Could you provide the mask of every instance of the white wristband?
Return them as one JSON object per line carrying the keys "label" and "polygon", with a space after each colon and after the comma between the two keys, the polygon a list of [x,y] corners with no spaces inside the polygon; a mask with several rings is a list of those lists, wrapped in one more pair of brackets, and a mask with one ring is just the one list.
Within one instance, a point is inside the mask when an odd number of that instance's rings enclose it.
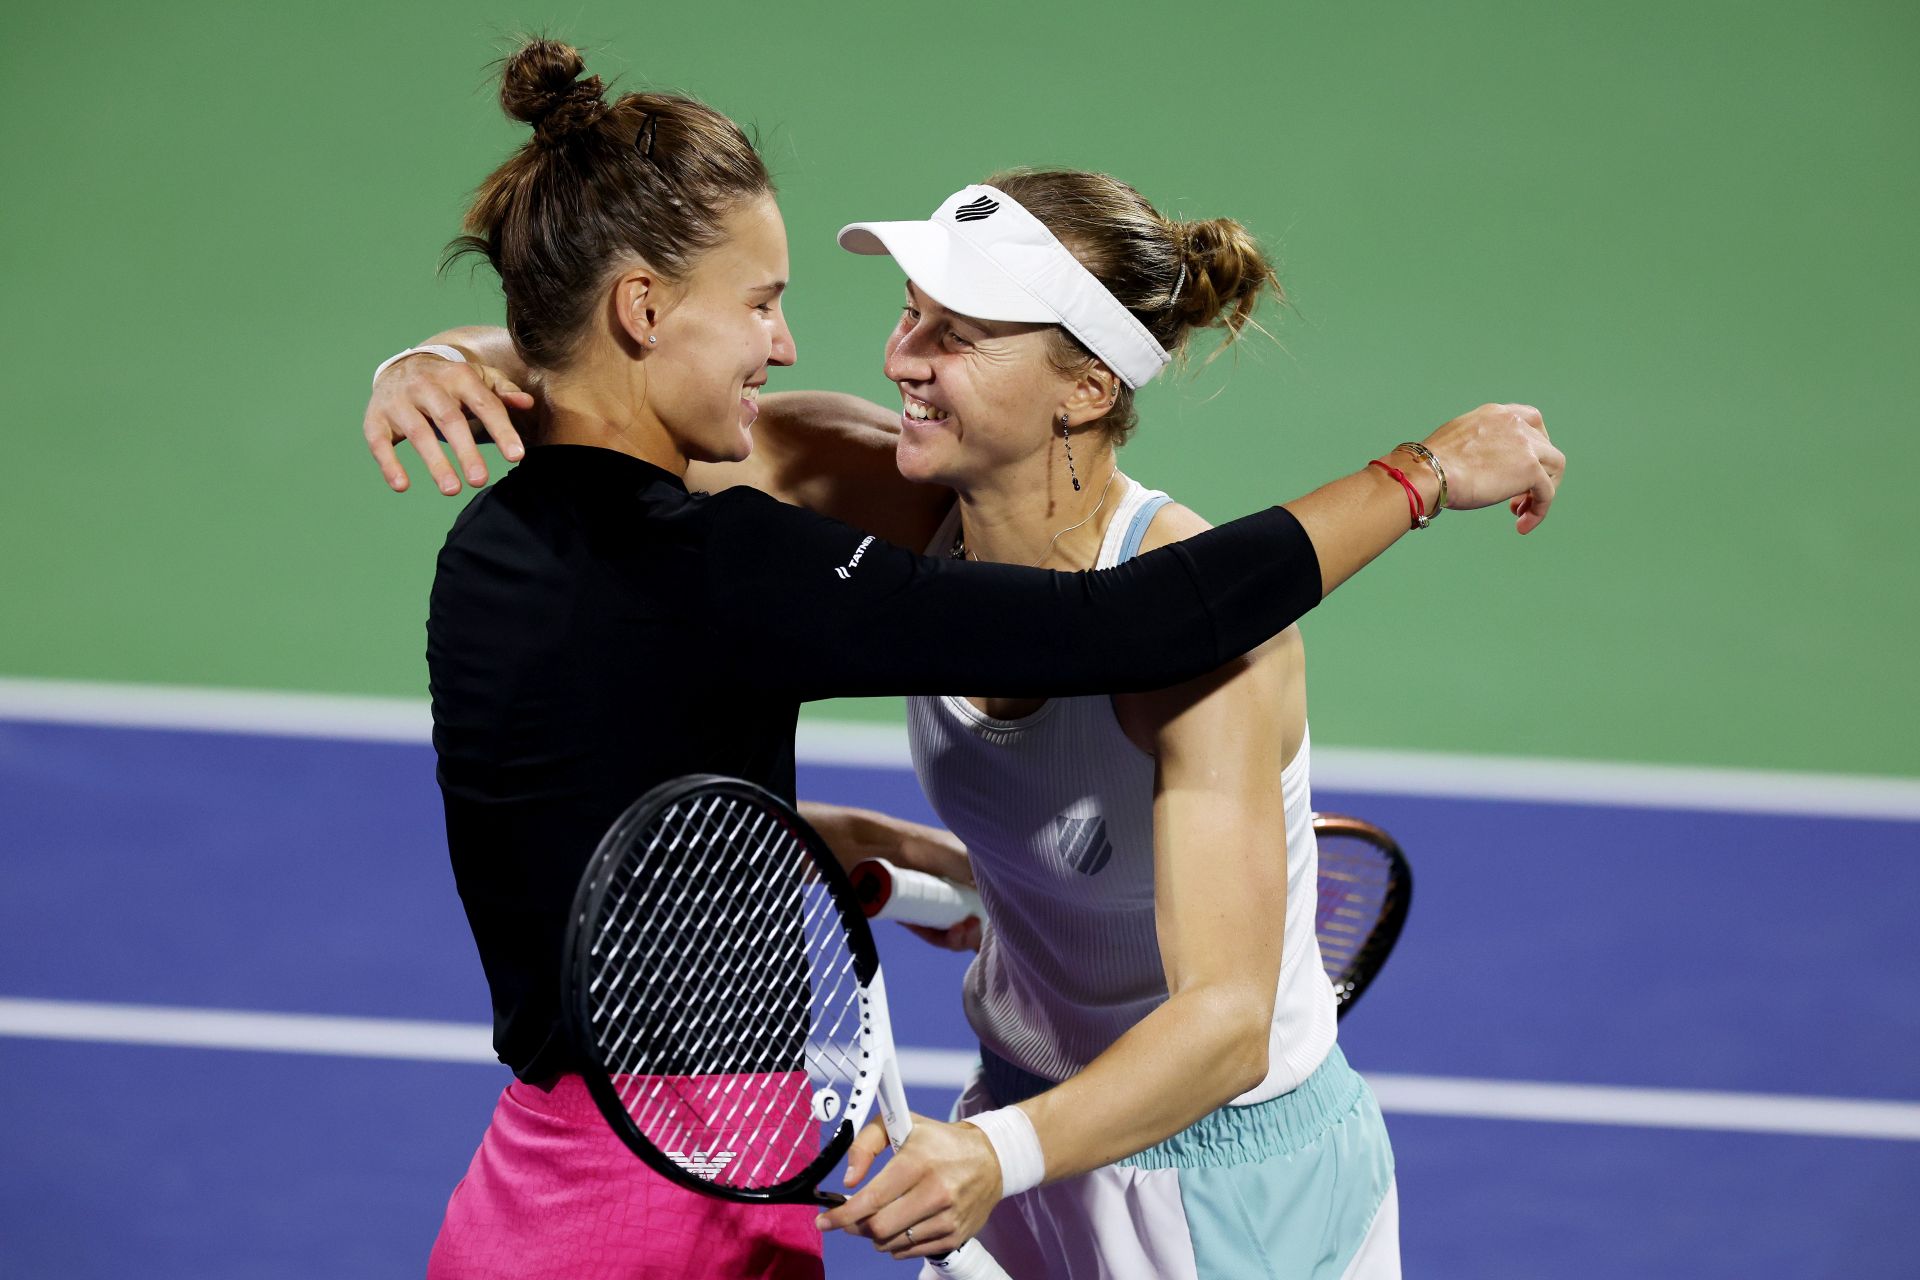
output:
{"label": "white wristband", "polygon": [[1011,1106],[964,1118],[964,1122],[973,1125],[986,1135],[999,1161],[1003,1178],[1002,1197],[1009,1197],[1033,1188],[1043,1181],[1045,1173],[1044,1155],[1036,1132],[1029,1117],[1017,1107]]}
{"label": "white wristband", "polygon": [[417,354],[431,354],[446,360],[467,364],[467,358],[456,348],[448,345],[434,344],[427,344],[408,348],[381,362],[376,368],[372,381],[377,384],[379,377],[392,365],[410,356]]}

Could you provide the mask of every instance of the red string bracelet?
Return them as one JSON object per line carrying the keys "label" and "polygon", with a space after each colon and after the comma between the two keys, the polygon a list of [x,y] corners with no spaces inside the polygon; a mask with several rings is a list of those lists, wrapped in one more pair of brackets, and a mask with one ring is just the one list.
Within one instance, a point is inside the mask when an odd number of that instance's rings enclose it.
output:
{"label": "red string bracelet", "polygon": [[1428,520],[1425,515],[1425,503],[1417,488],[1403,471],[1381,460],[1370,460],[1368,465],[1382,469],[1402,486],[1408,497],[1410,517],[1410,529],[1420,529],[1426,527]]}

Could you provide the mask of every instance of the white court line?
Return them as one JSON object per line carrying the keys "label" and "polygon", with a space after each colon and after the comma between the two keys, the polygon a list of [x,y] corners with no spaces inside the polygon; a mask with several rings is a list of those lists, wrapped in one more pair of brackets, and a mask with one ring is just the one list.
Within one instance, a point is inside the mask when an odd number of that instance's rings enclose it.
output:
{"label": "white court line", "polygon": [[429,743],[432,721],[426,700],[190,687],[11,678],[0,678],[0,719],[122,727],[206,731],[331,739]]}
{"label": "white court line", "polygon": [[1384,1111],[1396,1113],[1515,1120],[1920,1141],[1920,1103],[1812,1096],[1610,1086],[1366,1073]]}
{"label": "white court line", "polygon": [[[1314,784],[1324,791],[1920,821],[1920,779],[1328,747],[1315,749]],[[0,720],[11,720],[409,743],[429,742],[430,716],[423,700],[0,677]],[[803,719],[795,740],[802,764],[910,769],[905,730],[895,726]]]}
{"label": "white court line", "polygon": [[[1405,1075],[1380,1073],[1367,1076],[1387,1112],[1471,1118],[1920,1141],[1920,1103],[1807,1096],[1582,1085]],[[422,1061],[495,1064],[488,1027],[481,1024],[10,998],[0,998],[0,1037],[280,1052]],[[903,1047],[899,1051],[902,1073],[908,1085],[957,1088],[965,1082],[975,1060],[972,1052]]]}

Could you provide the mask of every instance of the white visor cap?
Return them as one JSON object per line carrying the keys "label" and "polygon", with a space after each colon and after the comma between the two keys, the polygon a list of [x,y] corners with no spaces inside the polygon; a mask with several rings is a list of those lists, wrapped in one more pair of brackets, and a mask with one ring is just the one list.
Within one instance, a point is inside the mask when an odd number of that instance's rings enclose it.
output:
{"label": "white visor cap", "polygon": [[837,239],[842,248],[864,255],[892,255],[912,282],[947,309],[981,320],[1060,324],[1133,389],[1152,379],[1172,358],[1149,331],[1093,276],[1039,220],[1006,194],[988,185],[970,185],[946,199],[927,221],[859,222],[842,228]]}

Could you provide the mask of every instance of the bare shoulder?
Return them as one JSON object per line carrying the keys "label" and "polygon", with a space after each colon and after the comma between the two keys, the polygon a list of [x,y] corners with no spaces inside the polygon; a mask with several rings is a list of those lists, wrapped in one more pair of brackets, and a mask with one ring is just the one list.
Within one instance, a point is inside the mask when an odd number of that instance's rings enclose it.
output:
{"label": "bare shoulder", "polygon": [[899,434],[898,412],[853,395],[833,392],[799,391],[775,395],[762,411],[772,415],[768,433],[779,487],[786,499],[849,523],[916,551],[923,549],[954,500],[950,489],[908,481],[899,475],[894,458]]}
{"label": "bare shoulder", "polygon": [[1140,549],[1144,553],[1196,535],[1214,526],[1197,513],[1177,502],[1170,501],[1155,514],[1143,538]]}
{"label": "bare shoulder", "polygon": [[767,394],[761,400],[762,419],[827,435],[852,448],[883,452],[890,456],[898,435],[898,413],[852,394],[813,390],[796,390]]}
{"label": "bare shoulder", "polygon": [[764,395],[754,429],[755,452],[746,462],[706,468],[698,478],[689,472],[689,487],[716,490],[735,484],[749,484],[782,500],[849,523],[916,550],[923,548],[954,499],[950,491],[903,480],[895,469],[894,454],[898,436],[898,413],[857,396],[830,391],[789,391]]}
{"label": "bare shoulder", "polygon": [[883,407],[847,393],[803,390],[764,394],[753,431],[755,449],[745,462],[694,463],[688,478],[689,487],[715,491],[739,485],[756,487],[786,501],[807,505],[795,491],[813,477],[847,466],[868,470],[891,465],[898,427]]}

